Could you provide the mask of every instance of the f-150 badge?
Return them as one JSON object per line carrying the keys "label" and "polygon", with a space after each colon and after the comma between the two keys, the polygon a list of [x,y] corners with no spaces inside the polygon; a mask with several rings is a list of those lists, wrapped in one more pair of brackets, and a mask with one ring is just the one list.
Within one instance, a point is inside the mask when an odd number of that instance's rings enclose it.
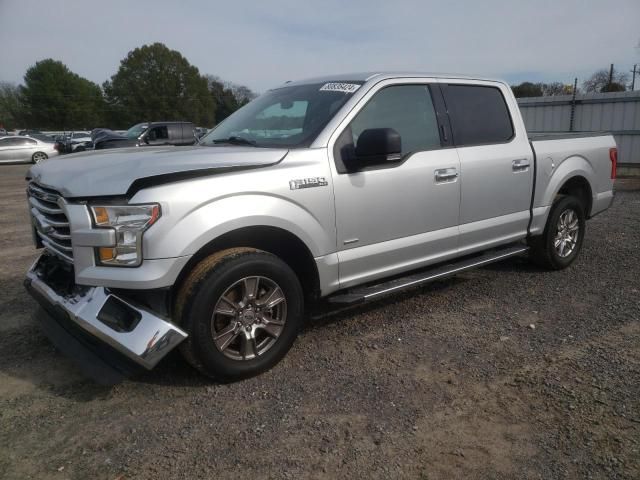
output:
{"label": "f-150 badge", "polygon": [[327,186],[328,184],[325,177],[309,177],[311,178],[295,179],[289,181],[289,185],[291,190],[308,188],[324,186]]}

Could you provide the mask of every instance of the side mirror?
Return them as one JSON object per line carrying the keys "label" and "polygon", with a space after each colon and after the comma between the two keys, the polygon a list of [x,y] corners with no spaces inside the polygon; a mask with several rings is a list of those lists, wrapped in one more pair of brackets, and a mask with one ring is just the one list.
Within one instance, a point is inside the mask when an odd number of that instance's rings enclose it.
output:
{"label": "side mirror", "polygon": [[355,149],[355,154],[358,160],[368,164],[383,163],[387,161],[396,161],[401,159],[402,155],[401,136],[397,131],[391,128],[376,128],[365,130],[359,135]]}

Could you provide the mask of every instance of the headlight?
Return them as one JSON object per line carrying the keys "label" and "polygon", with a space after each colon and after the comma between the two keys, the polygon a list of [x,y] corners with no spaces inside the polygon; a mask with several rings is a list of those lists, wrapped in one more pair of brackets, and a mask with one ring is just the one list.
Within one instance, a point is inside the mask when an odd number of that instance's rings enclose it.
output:
{"label": "headlight", "polygon": [[145,230],[155,223],[161,214],[159,204],[145,204],[143,205],[118,205],[90,206],[95,226],[101,228],[111,228],[115,230],[116,243],[115,247],[102,247],[96,248],[96,257],[99,264],[107,266],[139,266],[142,261],[142,236]]}

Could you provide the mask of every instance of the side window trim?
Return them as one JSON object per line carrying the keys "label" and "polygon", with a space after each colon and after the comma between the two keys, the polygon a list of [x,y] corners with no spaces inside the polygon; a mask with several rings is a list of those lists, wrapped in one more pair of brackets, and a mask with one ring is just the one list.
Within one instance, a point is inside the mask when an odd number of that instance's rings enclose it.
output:
{"label": "side window trim", "polygon": [[400,161],[375,166],[371,166],[358,170],[358,172],[383,169],[396,168],[402,165],[411,157],[416,153],[428,151],[434,151],[453,147],[452,138],[452,133],[448,113],[444,105],[443,93],[440,90],[440,85],[434,81],[424,82],[415,82],[395,83],[383,86],[374,91],[370,98],[359,107],[348,123],[342,130],[335,141],[333,149],[333,158],[338,174],[349,174],[355,172],[347,167],[343,160],[340,152],[341,148],[352,142],[349,138],[348,142],[345,136],[351,137],[351,123],[378,93],[385,89],[401,86],[424,86],[427,90],[435,111],[440,143],[439,147],[408,152],[403,155]]}
{"label": "side window trim", "polygon": [[429,85],[431,92],[437,117],[439,132],[441,140],[441,148],[450,148],[455,146],[454,144],[453,133],[450,119],[441,85],[438,83],[433,83]]}

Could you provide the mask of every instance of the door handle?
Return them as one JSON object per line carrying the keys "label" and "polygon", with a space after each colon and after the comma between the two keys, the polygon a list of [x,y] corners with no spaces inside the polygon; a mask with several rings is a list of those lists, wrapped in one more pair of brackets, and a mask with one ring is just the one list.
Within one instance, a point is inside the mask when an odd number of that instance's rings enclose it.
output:
{"label": "door handle", "polygon": [[444,169],[438,169],[434,171],[434,178],[436,183],[444,183],[455,182],[459,174],[455,168],[446,168]]}
{"label": "door handle", "polygon": [[512,170],[516,172],[521,171],[525,171],[529,169],[530,164],[529,160],[525,159],[517,159],[519,160],[514,160],[512,163]]}

